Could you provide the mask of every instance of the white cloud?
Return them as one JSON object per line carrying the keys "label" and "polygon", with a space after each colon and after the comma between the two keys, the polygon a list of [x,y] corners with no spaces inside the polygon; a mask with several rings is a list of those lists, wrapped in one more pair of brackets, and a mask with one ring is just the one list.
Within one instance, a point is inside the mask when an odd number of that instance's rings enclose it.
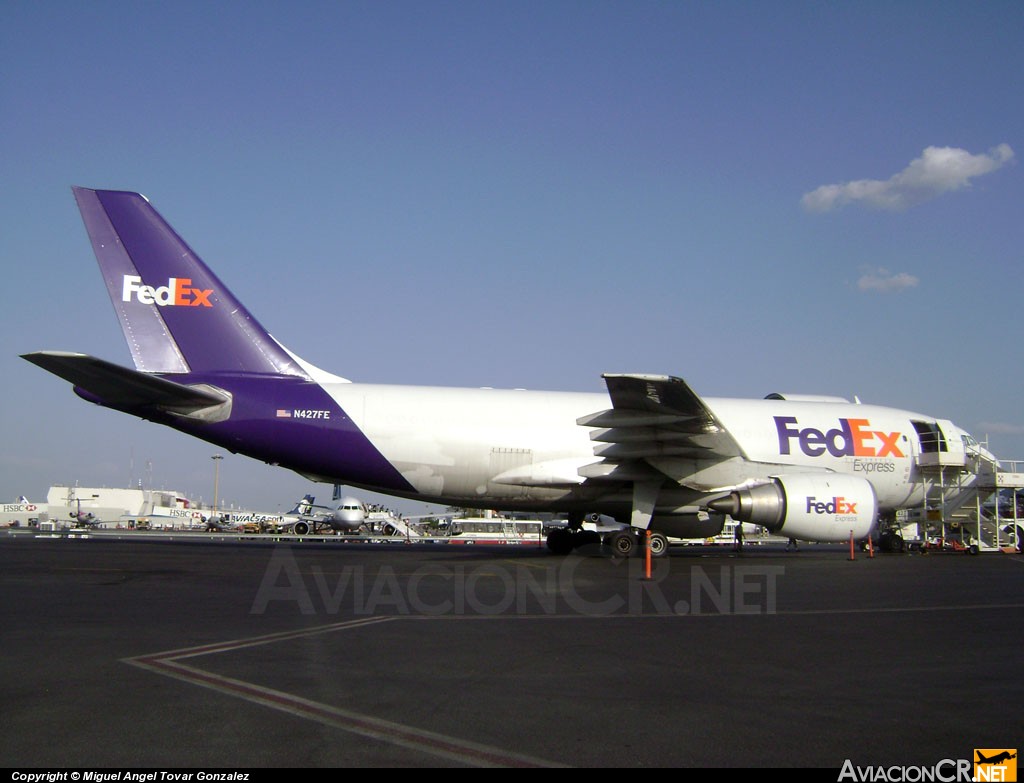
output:
{"label": "white cloud", "polygon": [[883,293],[890,293],[917,286],[920,281],[917,277],[904,272],[898,273],[891,273],[888,269],[882,268],[865,270],[857,283],[858,289],[862,291],[877,291]]}
{"label": "white cloud", "polygon": [[804,195],[801,202],[807,211],[824,212],[853,203],[860,203],[883,210],[898,211],[923,202],[947,192],[968,186],[972,178],[993,172],[1014,160],[1014,152],[1008,144],[1001,144],[985,154],[974,155],[962,149],[949,147],[928,147],[902,171],[886,180],[858,180],[840,184],[824,185]]}

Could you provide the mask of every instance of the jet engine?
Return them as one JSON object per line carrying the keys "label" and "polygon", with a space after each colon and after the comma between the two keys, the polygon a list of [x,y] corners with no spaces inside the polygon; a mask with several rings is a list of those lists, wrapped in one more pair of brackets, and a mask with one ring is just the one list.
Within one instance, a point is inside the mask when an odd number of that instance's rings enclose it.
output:
{"label": "jet engine", "polygon": [[761,525],[774,534],[802,540],[825,542],[848,541],[851,535],[858,540],[868,536],[875,524],[878,508],[877,497],[872,485],[866,479],[839,474],[816,474],[787,475],[774,477],[768,483],[733,492],[728,496],[711,501],[707,506],[712,510],[728,514],[736,520]]}

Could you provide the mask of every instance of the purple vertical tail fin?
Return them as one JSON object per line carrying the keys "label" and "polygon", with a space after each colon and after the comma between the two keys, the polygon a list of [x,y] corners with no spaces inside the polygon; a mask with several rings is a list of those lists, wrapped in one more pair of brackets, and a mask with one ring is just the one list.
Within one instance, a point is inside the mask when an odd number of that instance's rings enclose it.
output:
{"label": "purple vertical tail fin", "polygon": [[295,359],[274,340],[141,194],[129,192],[97,190],[72,188],[137,370],[155,373],[204,373],[211,372],[256,373],[309,377]]}

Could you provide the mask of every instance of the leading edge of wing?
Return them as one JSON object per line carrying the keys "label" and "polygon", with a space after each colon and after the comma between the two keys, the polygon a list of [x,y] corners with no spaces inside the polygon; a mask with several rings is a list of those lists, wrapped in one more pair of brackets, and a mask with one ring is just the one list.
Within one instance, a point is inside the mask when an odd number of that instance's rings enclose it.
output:
{"label": "leading edge of wing", "polygon": [[230,404],[230,396],[209,387],[188,386],[124,367],[86,354],[54,351],[42,351],[21,355],[24,359],[72,383],[79,393],[84,392],[87,399],[105,406],[131,412],[158,411],[187,416],[191,416],[208,409],[222,409]]}

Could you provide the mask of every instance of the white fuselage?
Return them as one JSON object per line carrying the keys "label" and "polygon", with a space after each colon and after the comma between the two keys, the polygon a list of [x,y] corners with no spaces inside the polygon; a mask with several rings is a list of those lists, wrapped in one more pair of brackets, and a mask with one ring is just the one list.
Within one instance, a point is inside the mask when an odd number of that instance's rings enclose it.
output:
{"label": "white fuselage", "polygon": [[[608,394],[374,385],[336,382],[323,387],[383,455],[423,497],[506,507],[542,504],[574,497],[583,481],[578,469],[601,461],[590,435],[592,428],[577,424],[576,419],[612,408]],[[681,484],[681,494],[664,494],[658,504],[667,508],[686,503],[686,498],[703,496],[789,472],[834,472],[855,475],[872,482],[881,508],[896,508],[921,501],[923,487],[916,460],[923,448],[913,422],[937,423],[932,417],[886,407],[848,403],[775,400],[703,399],[705,404],[743,450],[742,458],[728,460],[667,457],[649,461]],[[962,431],[943,421],[946,441],[962,452]]]}

